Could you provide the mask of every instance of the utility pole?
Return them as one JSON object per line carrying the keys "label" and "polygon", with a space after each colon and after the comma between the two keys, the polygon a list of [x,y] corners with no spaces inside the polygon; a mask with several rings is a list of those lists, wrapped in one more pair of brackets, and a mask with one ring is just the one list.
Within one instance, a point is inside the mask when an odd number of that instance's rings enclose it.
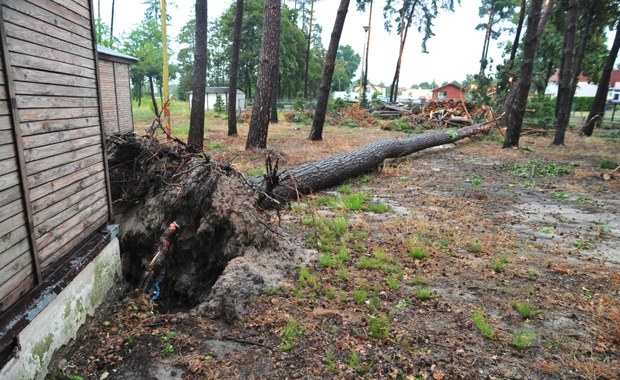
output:
{"label": "utility pole", "polygon": [[168,67],[167,44],[167,39],[166,24],[167,20],[166,5],[166,0],[161,0],[161,12],[162,34],[163,62],[163,116],[164,114],[163,127],[167,134],[167,139],[171,141],[170,135],[171,131],[170,126],[169,89],[169,71]]}

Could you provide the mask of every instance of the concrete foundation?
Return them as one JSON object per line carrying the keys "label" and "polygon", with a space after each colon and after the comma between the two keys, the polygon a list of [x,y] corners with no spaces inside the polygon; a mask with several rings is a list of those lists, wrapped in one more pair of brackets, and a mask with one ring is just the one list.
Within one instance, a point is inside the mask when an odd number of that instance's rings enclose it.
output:
{"label": "concrete foundation", "polygon": [[66,288],[19,333],[17,352],[0,371],[0,379],[44,379],[48,371],[48,367],[54,352],[74,339],[80,326],[85,323],[87,316],[92,316],[105,297],[121,281],[121,266],[120,251],[118,239],[114,238],[110,242],[93,261],[84,268]]}

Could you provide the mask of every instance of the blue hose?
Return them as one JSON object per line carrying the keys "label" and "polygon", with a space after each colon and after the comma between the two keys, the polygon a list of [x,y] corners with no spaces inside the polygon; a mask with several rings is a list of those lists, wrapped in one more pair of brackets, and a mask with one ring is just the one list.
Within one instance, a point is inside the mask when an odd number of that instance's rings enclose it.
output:
{"label": "blue hose", "polygon": [[155,294],[151,297],[151,301],[154,301],[159,297],[160,293],[160,282],[157,282],[155,285]]}

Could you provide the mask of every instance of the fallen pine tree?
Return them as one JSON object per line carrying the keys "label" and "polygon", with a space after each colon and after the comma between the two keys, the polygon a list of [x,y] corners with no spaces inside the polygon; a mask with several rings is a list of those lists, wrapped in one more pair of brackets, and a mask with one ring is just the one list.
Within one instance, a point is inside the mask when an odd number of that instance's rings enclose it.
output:
{"label": "fallen pine tree", "polygon": [[259,207],[270,207],[299,198],[301,196],[340,184],[346,180],[360,175],[378,167],[387,159],[401,157],[433,147],[456,142],[461,139],[488,132],[491,127],[491,123],[463,127],[455,130],[447,130],[416,135],[405,139],[392,139],[380,140],[348,153],[318,161],[303,164],[278,172],[276,167],[270,167],[269,159],[267,165],[267,174],[261,177],[253,177],[249,181],[256,190],[263,194],[259,199]]}
{"label": "fallen pine tree", "polygon": [[278,171],[277,163],[268,159],[268,174],[248,179],[229,165],[219,163],[208,156],[192,153],[180,142],[161,143],[152,136],[124,136],[110,138],[108,156],[116,222],[120,225],[120,237],[125,277],[130,284],[137,284],[163,230],[174,220],[180,224],[178,239],[174,246],[159,302],[169,308],[196,308],[200,311],[211,311],[226,318],[234,318],[243,311],[251,296],[276,286],[299,265],[310,259],[309,253],[293,242],[294,238],[270,223],[260,208],[278,206],[309,193],[330,187],[378,167],[385,159],[401,157],[435,146],[451,143],[489,130],[491,123],[417,135],[401,140],[380,140],[352,152]]}

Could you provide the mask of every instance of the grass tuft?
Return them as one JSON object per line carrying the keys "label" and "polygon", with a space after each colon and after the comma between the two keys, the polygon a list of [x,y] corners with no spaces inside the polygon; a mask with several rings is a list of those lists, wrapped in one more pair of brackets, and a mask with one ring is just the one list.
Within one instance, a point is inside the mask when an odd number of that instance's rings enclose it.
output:
{"label": "grass tuft", "polygon": [[479,310],[473,312],[472,318],[475,324],[478,329],[485,337],[490,339],[494,339],[495,335],[495,330],[489,322],[487,321],[483,312]]}

